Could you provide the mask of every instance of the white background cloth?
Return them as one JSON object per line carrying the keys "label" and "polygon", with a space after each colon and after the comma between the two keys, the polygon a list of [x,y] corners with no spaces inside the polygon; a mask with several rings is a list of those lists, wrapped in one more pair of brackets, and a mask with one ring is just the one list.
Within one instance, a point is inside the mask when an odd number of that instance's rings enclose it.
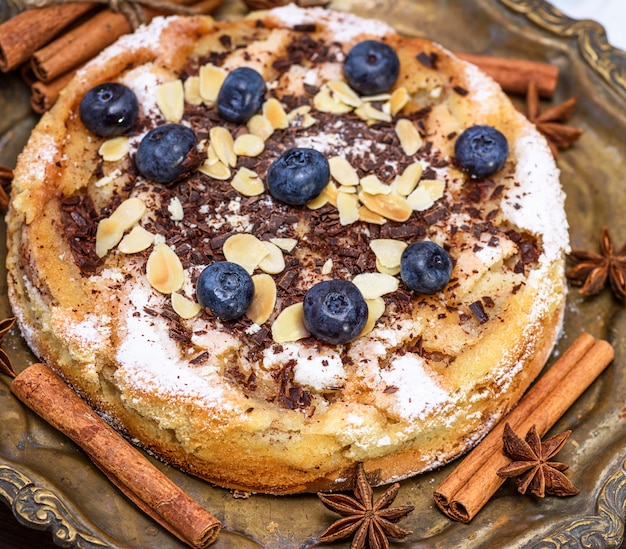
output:
{"label": "white background cloth", "polygon": [[549,0],[551,4],[570,17],[577,19],[590,19],[595,20],[604,26],[610,44],[626,51],[626,0]]}

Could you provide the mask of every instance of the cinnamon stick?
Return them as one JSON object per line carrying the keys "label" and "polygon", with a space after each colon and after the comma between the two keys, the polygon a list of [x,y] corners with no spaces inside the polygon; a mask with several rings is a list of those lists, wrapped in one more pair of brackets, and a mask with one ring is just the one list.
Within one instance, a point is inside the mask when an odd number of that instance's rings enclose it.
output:
{"label": "cinnamon stick", "polygon": [[203,549],[215,541],[221,526],[219,520],[188,496],[145,457],[103,420],[47,366],[39,363],[29,366],[14,379],[11,385],[12,392],[25,404],[49,423],[69,437],[84,450],[93,461],[116,486],[145,512],[160,524],[193,548]]}
{"label": "cinnamon stick", "polygon": [[614,351],[611,345],[603,340],[597,340],[584,332],[528,392],[520,402],[483,440],[438,487],[434,494],[435,502],[444,513],[454,520],[469,523],[505,481],[496,474],[497,470],[511,462],[510,458],[503,453],[502,435],[505,423],[509,423],[513,429],[524,435],[534,423],[540,438],[544,435],[602,372],[613,359]]}
{"label": "cinnamon stick", "polygon": [[507,93],[526,95],[530,81],[534,81],[540,96],[548,99],[552,98],[558,82],[559,72],[559,67],[553,64],[531,61],[517,58],[497,57],[457,53],[457,57],[476,65],[484,72],[491,76]]}
{"label": "cinnamon stick", "polygon": [[35,81],[30,87],[31,93],[31,108],[37,113],[42,114],[51,108],[58,98],[60,91],[64,88],[74,75],[76,71],[70,71],[50,82]]}
{"label": "cinnamon stick", "polygon": [[0,70],[6,72],[14,69],[29,59],[36,50],[51,40],[72,23],[93,9],[97,5],[89,2],[78,2],[55,5],[43,8],[29,9],[19,14],[0,25]]}

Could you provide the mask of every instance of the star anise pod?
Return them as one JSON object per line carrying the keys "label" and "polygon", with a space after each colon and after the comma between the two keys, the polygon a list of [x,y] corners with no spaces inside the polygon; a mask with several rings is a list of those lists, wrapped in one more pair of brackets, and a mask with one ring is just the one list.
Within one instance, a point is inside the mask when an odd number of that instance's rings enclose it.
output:
{"label": "star anise pod", "polygon": [[558,158],[558,151],[569,147],[580,138],[583,133],[582,129],[565,125],[564,122],[568,121],[572,114],[577,102],[577,98],[573,97],[565,101],[542,112],[540,110],[539,95],[535,81],[529,83],[526,100],[526,109],[528,119],[535,124],[539,132],[543,134],[546,138],[549,146],[554,157]]}
{"label": "star anise pod", "polygon": [[600,242],[600,253],[589,252],[582,250],[574,250],[569,254],[568,258],[573,265],[566,273],[568,279],[573,285],[581,286],[580,293],[586,296],[591,296],[600,292],[608,281],[615,296],[622,301],[626,301],[626,243],[616,252],[608,229],[604,226]]}
{"label": "star anise pod", "polygon": [[[8,355],[0,348],[0,372],[14,377],[17,375],[13,367],[10,359]],[[0,345],[2,345],[4,338],[13,325],[16,319],[13,317],[0,321]]]}
{"label": "star anise pod", "polygon": [[504,451],[513,461],[507,466],[500,468],[497,472],[498,476],[505,478],[516,477],[518,491],[523,495],[528,490],[538,497],[542,498],[547,494],[558,496],[568,496],[575,495],[580,492],[563,473],[569,466],[561,462],[548,461],[561,450],[572,431],[566,431],[556,435],[542,442],[534,424],[529,430],[525,440],[518,436],[507,422],[504,430],[503,437]]}
{"label": "star anise pod", "polygon": [[390,507],[398,493],[400,485],[397,483],[391,486],[374,502],[372,486],[367,481],[363,466],[359,462],[357,466],[354,493],[355,498],[342,494],[328,494],[318,493],[318,497],[326,507],[343,516],[323,532],[318,538],[321,542],[328,543],[354,536],[351,545],[351,549],[363,549],[367,547],[371,549],[389,549],[388,537],[401,539],[409,535],[413,532],[402,528],[395,524],[413,511],[413,506]]}

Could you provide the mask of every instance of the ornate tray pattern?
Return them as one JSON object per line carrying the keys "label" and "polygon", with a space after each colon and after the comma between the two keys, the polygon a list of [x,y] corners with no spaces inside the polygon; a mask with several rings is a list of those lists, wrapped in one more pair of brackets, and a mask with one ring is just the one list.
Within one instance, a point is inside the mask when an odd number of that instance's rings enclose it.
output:
{"label": "ornate tray pattern", "polygon": [[[580,100],[573,124],[585,129],[585,135],[572,151],[563,153],[559,160],[565,189],[572,247],[594,249],[603,225],[609,226],[618,244],[626,240],[626,222],[624,218],[623,175],[626,171],[626,53],[609,46],[604,29],[596,22],[572,20],[543,0],[397,0],[335,0],[330,6],[387,20],[401,32],[435,39],[454,51],[518,57],[555,63],[561,67],[561,78],[555,102],[575,94]],[[535,500],[518,496],[507,483],[469,526],[451,522],[437,510],[432,500],[432,492],[456,464],[404,481],[396,504],[413,504],[417,509],[402,525],[415,531],[403,546],[430,548],[449,547],[619,547],[623,540],[626,515],[626,406],[625,346],[617,334],[626,333],[626,312],[606,291],[593,299],[584,299],[573,289],[569,297],[565,328],[555,353],[563,350],[584,330],[613,342],[617,359],[555,427],[555,431],[570,428],[575,432],[559,457],[572,465],[572,479],[581,492],[576,498]],[[160,547],[177,549],[183,545],[139,512],[106,480],[79,449],[29,411],[10,394],[8,377],[0,376],[0,499],[8,504],[19,521],[29,527],[48,531],[58,546],[82,548]],[[275,497],[258,495],[242,498],[155,462],[165,473],[223,521],[224,528],[214,547],[317,547],[315,536],[335,519],[313,495]],[[17,78],[2,76],[0,85],[0,164],[12,165],[36,119],[28,107],[27,91]],[[34,360],[15,328],[5,341],[4,350],[12,356],[18,371]],[[5,317],[11,315],[6,296],[6,275],[3,264],[0,268],[0,313]],[[0,19],[20,10],[19,0],[0,0]],[[242,2],[226,0],[221,14],[242,13]],[[5,226],[0,227],[0,253],[4,255]]]}

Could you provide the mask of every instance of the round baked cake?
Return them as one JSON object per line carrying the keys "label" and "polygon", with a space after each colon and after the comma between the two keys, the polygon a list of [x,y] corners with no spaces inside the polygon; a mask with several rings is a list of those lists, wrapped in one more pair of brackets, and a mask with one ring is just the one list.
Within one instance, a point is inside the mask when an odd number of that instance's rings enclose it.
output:
{"label": "round baked cake", "polygon": [[493,81],[434,42],[400,36],[381,22],[319,8],[303,9],[290,5],[229,22],[206,17],[161,17],[118,41],[77,73],[52,110],[38,123],[15,168],[8,224],[9,296],[25,338],[33,350],[123,434],[167,462],[223,487],[279,494],[346,488],[359,461],[374,482],[382,484],[441,466],[474,446],[518,399],[541,370],[559,333],[564,305],[564,256],[569,240],[558,171],[545,141]]}

